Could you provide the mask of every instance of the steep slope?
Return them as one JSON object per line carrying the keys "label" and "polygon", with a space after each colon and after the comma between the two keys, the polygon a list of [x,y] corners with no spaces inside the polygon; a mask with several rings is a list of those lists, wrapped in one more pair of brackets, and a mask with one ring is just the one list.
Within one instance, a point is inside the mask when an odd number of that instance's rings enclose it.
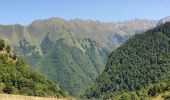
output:
{"label": "steep slope", "polygon": [[169,78],[170,72],[170,22],[161,25],[157,27],[142,34],[135,35],[133,38],[131,38],[127,41],[120,47],[114,51],[112,52],[107,61],[104,71],[96,80],[95,84],[88,90],[86,94],[88,98],[94,97],[97,98],[108,98],[117,94],[125,91],[129,91],[138,90],[152,83],[155,83]]}
{"label": "steep slope", "polygon": [[86,20],[77,19],[68,21],[60,18],[49,18],[51,19],[33,21],[30,25],[26,26],[18,25],[20,24],[10,25],[0,25],[0,36],[4,38],[9,41],[10,44],[13,44],[18,45],[20,40],[26,39],[30,44],[33,44],[40,48],[40,45],[47,33],[48,34],[49,34],[50,39],[54,41],[54,40],[62,38],[71,37],[75,38],[76,37],[81,39],[88,38],[95,41],[103,46],[105,46],[108,44],[118,46],[120,42],[119,39],[121,37],[128,36],[129,34],[133,34],[136,32],[138,32],[146,30],[152,28],[156,25],[157,21],[151,20],[144,20],[136,19],[128,21],[122,22],[108,22],[106,23],[98,21]]}
{"label": "steep slope", "polygon": [[1,93],[16,94],[26,95],[39,96],[63,97],[68,96],[63,92],[62,92],[59,86],[59,85],[53,83],[48,79],[42,75],[32,70],[27,64],[10,52],[10,47],[6,45],[4,41],[2,40],[0,40],[0,91]]}
{"label": "steep slope", "polygon": [[50,19],[33,21],[29,26],[14,25],[0,26],[0,35],[10,42],[9,43],[13,44],[13,48],[15,52],[34,68],[46,74],[52,80],[56,82],[61,84],[62,89],[69,91],[73,95],[78,95],[83,94],[87,86],[89,86],[99,74],[103,71],[106,60],[110,52],[115,48],[116,48],[125,41],[132,35],[137,32],[141,32],[148,29],[153,27],[156,25],[156,21],[146,20],[141,20],[137,19],[129,21],[123,22],[119,22],[115,23],[111,22],[106,23],[97,21],[86,20],[82,20],[78,19],[68,21],[60,18],[52,18]]}
{"label": "steep slope", "polygon": [[83,47],[86,51],[84,52],[79,49],[75,47],[70,46],[64,43],[65,41],[65,39],[61,39],[57,40],[53,47],[49,50],[47,54],[37,62],[36,66],[42,66],[37,68],[42,71],[49,76],[52,80],[60,83],[64,89],[70,89],[68,90],[71,94],[75,95],[79,95],[84,92],[89,84],[95,79],[97,75],[102,72],[103,68],[102,66],[105,64],[106,59],[103,58],[108,56],[101,50],[97,50],[97,47],[92,42],[90,47]]}

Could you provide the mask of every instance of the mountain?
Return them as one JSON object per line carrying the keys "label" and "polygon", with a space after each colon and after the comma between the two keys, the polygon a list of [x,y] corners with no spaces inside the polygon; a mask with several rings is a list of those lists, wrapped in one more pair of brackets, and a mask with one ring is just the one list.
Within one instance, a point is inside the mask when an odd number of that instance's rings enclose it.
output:
{"label": "mountain", "polygon": [[88,99],[89,98],[109,98],[123,92],[128,91],[136,91],[141,89],[149,85],[149,84],[153,84],[170,78],[170,26],[170,22],[166,22],[168,23],[162,24],[153,29],[147,31],[142,34],[137,34],[133,37],[128,40],[122,45],[110,54],[109,59],[108,57],[107,63],[103,72],[96,80],[92,87],[88,89],[86,93]]}
{"label": "mountain", "polygon": [[161,18],[158,22],[158,25],[163,24],[170,21],[170,16],[166,17],[162,19]]}
{"label": "mountain", "polygon": [[66,97],[67,95],[65,92],[61,91],[61,90],[58,84],[55,84],[53,83],[48,79],[44,76],[37,72],[33,70],[23,61],[14,54],[10,52],[10,46],[5,44],[4,40],[0,40],[0,93],[14,94],[29,95],[35,96],[54,97]]}
{"label": "mountain", "polygon": [[107,58],[110,52],[116,48],[125,41],[132,35],[136,33],[140,33],[144,31],[154,27],[158,21],[134,19],[130,21],[120,22],[107,22],[109,23],[104,22],[78,19],[68,21],[60,18],[52,18],[50,19],[33,21],[30,25],[26,26],[18,25],[19,24],[13,25],[0,25],[0,36],[5,39],[8,43],[13,45],[12,50],[16,53],[28,63],[32,68],[37,70],[48,76],[52,80],[60,84],[62,89],[67,90],[71,95],[78,96],[84,93],[87,88],[103,70],[106,63]]}
{"label": "mountain", "polygon": [[110,39],[108,38],[109,36],[114,38],[113,36],[117,34],[118,35],[122,35],[120,36],[131,34],[135,32],[137,32],[149,29],[155,26],[157,22],[158,21],[152,20],[144,20],[136,19],[128,21],[122,22],[115,22],[117,23],[111,22],[104,22],[88,20],[83,20],[79,19],[71,20],[68,21],[60,18],[49,18],[51,19],[41,20],[37,20],[33,21],[30,25],[26,26],[18,25],[20,24],[10,25],[0,25],[0,32],[1,36],[9,41],[9,43],[14,44],[18,44],[21,39],[25,39],[32,44],[40,45],[47,33],[49,33],[50,37],[50,39],[55,40],[59,38],[64,38],[65,36],[70,37],[67,33],[71,32],[71,35],[74,37],[85,38],[89,38],[98,42],[101,44],[113,42],[113,40],[111,37]]}

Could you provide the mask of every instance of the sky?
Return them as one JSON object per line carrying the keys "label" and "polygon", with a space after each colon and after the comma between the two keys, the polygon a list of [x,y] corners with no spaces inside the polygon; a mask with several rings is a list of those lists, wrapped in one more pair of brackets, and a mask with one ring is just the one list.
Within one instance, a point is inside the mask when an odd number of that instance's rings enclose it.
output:
{"label": "sky", "polygon": [[79,18],[80,19],[85,19],[97,20],[106,22],[111,21],[115,22],[119,21],[123,21],[130,20],[135,18],[144,19],[149,19],[158,20],[165,17],[170,15],[170,0],[0,0],[0,24],[20,24],[25,25],[29,24],[34,20],[41,19],[45,19],[53,17],[59,17],[63,18],[67,20]]}

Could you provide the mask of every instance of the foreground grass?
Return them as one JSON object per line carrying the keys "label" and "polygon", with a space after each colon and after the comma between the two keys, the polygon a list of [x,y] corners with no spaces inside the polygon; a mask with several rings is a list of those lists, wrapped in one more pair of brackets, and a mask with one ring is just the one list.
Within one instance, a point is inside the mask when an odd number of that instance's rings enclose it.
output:
{"label": "foreground grass", "polygon": [[42,97],[28,96],[17,95],[5,94],[0,94],[0,100],[75,100],[71,98],[60,98],[62,99],[56,98],[52,98]]}
{"label": "foreground grass", "polygon": [[153,100],[170,100],[170,91],[166,91],[163,93],[159,94],[156,96],[151,99]]}

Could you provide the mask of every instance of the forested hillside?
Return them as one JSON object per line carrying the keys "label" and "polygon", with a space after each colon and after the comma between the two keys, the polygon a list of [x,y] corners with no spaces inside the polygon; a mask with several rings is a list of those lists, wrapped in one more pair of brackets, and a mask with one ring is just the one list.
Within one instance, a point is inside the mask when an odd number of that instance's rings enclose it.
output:
{"label": "forested hillside", "polygon": [[142,34],[138,34],[128,40],[122,45],[110,54],[109,59],[108,57],[107,63],[103,72],[96,80],[92,87],[87,90],[86,94],[87,98],[108,98],[113,97],[118,94],[127,91],[136,91],[141,89],[149,85],[150,84],[156,83],[170,78],[170,22],[167,22],[167,23],[159,25],[157,27]]}
{"label": "forested hillside", "polygon": [[131,91],[122,93],[112,97],[110,97],[110,99],[117,100],[169,100],[170,98],[170,81],[168,80],[160,82],[159,83],[151,84],[150,85],[146,87],[141,89],[142,90],[135,91]]}
{"label": "forested hillside", "polygon": [[142,32],[155,26],[157,21],[136,19],[128,21],[122,22],[109,22],[107,23],[98,21],[84,20],[79,19],[71,20],[66,20],[59,18],[52,18],[50,19],[33,21],[30,25],[26,26],[18,25],[0,25],[0,36],[6,39],[9,43],[13,45],[12,50],[16,53],[22,58],[33,68],[45,74],[52,80],[60,84],[63,90],[67,90],[70,94],[78,96],[84,93],[86,89],[95,79],[103,70],[106,63],[107,58],[110,52],[119,46],[125,41],[133,34]]}
{"label": "forested hillside", "polygon": [[59,98],[68,96],[68,94],[62,91],[59,86],[58,84],[55,84],[48,79],[43,75],[37,72],[32,70],[26,63],[11,52],[10,46],[5,44],[4,40],[0,40],[0,93],[15,94],[27,95],[36,96],[54,97],[58,97]]}

